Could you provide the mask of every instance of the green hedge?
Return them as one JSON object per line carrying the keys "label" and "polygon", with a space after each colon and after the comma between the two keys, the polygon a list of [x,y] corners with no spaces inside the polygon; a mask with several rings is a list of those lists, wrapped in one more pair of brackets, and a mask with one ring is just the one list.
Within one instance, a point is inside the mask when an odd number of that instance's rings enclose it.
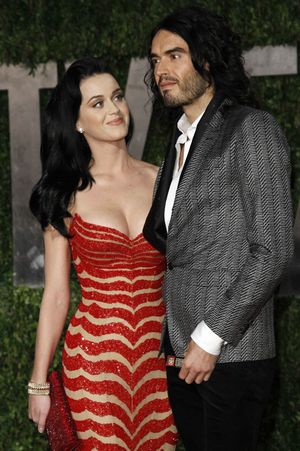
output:
{"label": "green hedge", "polygon": [[[24,64],[34,71],[35,65],[55,59],[62,68],[62,63],[87,54],[101,55],[114,67],[121,82],[125,85],[129,63],[131,56],[145,56],[147,48],[147,37],[157,21],[172,10],[190,3],[185,1],[162,2],[158,0],[138,0],[130,2],[121,0],[60,0],[13,0],[1,3],[0,28],[0,64]],[[10,173],[7,93],[0,92],[0,178],[1,182],[0,199],[0,336],[1,340],[0,353],[1,370],[0,375],[1,408],[0,413],[0,449],[15,451],[41,451],[47,448],[45,437],[39,435],[27,417],[26,383],[30,374],[34,350],[34,340],[41,290],[12,286],[12,250],[10,189]],[[278,371],[271,404],[265,416],[261,436],[260,451],[294,451],[300,448],[300,389],[299,385],[300,365],[300,334],[299,329],[300,315],[299,300],[292,298],[281,299],[276,301],[276,328],[278,347]],[[257,45],[296,44],[300,34],[300,7],[299,0],[284,2],[277,0],[230,0],[212,0],[192,3],[207,6],[217,12],[227,16],[234,29],[242,34],[245,49]],[[268,77],[254,79],[254,85],[265,108],[272,112],[282,125],[288,137],[292,149],[294,205],[298,205],[300,194],[300,75],[285,77]],[[159,112],[155,106],[143,159],[159,164],[162,160],[167,136],[170,131],[169,125],[161,120]],[[72,312],[80,296],[78,286],[72,277]],[[58,351],[53,366],[59,366],[60,356]],[[46,99],[42,95],[41,104]]]}

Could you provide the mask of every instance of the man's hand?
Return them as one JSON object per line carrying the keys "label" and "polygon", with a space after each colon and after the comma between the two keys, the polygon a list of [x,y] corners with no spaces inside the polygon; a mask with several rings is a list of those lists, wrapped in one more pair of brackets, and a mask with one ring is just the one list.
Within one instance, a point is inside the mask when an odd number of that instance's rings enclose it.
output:
{"label": "man's hand", "polygon": [[199,384],[204,381],[208,381],[215,367],[218,356],[209,353],[200,348],[192,339],[189,344],[187,352],[186,352],[182,367],[179,373],[179,378],[190,384],[195,381],[198,385]]}

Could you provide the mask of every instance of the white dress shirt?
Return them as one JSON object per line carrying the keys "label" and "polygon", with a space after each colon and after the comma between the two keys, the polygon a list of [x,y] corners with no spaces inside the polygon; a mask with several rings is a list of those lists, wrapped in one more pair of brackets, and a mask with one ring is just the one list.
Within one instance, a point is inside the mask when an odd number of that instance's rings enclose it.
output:
{"label": "white dress shirt", "polygon": [[[176,159],[174,167],[173,176],[168,193],[165,206],[164,216],[166,228],[168,232],[170,222],[177,189],[185,162],[196,130],[197,126],[203,115],[204,111],[191,125],[185,114],[182,115],[177,124],[178,129],[183,133],[179,136],[175,145],[176,151]],[[219,355],[224,341],[207,326],[203,320],[197,326],[191,335],[191,337],[195,343],[207,352],[214,355]],[[179,169],[179,161],[181,145],[184,145],[184,151],[182,166]]]}

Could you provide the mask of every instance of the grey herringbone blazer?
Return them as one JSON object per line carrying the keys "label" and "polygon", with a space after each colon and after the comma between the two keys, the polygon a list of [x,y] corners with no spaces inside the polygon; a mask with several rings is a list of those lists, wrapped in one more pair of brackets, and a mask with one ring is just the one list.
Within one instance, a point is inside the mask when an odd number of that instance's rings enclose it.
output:
{"label": "grey herringbone blazer", "polygon": [[[275,356],[275,347],[273,323],[273,294],[292,255],[293,249],[289,148],[281,129],[272,116],[266,112],[234,104],[226,98],[211,114],[200,136],[197,128],[176,196],[166,242],[167,268],[164,285],[164,296],[167,312],[166,316],[171,343],[177,356],[183,356],[189,342],[191,333],[202,320],[227,343],[222,349],[219,362],[255,360],[269,358]],[[155,235],[161,233],[162,227],[157,218],[158,205],[162,202],[161,191],[166,191],[164,169],[160,173],[160,178],[153,205],[146,222],[144,232],[146,238],[155,245],[157,241]],[[166,167],[175,152],[173,146],[165,162]]]}

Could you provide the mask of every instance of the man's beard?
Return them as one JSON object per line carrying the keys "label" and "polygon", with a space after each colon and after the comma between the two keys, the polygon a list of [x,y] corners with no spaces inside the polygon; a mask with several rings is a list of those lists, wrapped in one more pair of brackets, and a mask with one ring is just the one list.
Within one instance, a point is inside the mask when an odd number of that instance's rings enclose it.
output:
{"label": "man's beard", "polygon": [[181,82],[177,81],[177,85],[179,89],[177,94],[172,94],[172,90],[163,92],[162,95],[164,102],[165,106],[170,107],[174,107],[190,105],[196,99],[202,96],[207,88],[208,84],[199,74],[196,70],[194,73],[185,77]]}

